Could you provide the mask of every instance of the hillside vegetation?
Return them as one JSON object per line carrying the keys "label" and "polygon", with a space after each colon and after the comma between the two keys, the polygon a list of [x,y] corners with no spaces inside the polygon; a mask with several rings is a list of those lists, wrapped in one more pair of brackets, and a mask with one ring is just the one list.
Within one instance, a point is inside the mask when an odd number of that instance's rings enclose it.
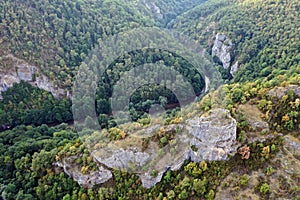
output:
{"label": "hillside vegetation", "polygon": [[[139,88],[131,97],[129,108],[134,122],[116,128],[116,120],[111,116],[110,99],[113,86],[125,71],[146,63],[162,63],[179,71],[191,84],[196,92],[202,93],[205,85],[204,79],[187,61],[174,53],[156,49],[138,50],[119,57],[111,64],[99,83],[92,83],[93,74],[82,74],[89,86],[97,88],[95,103],[98,121],[108,142],[118,142],[128,138],[130,130],[154,127],[159,122],[163,123],[151,138],[141,139],[138,145],[147,148],[151,142],[156,142],[161,147],[171,143],[175,133],[180,133],[179,126],[183,119],[207,114],[214,108],[226,108],[237,123],[237,151],[228,160],[193,162],[187,159],[178,171],[169,170],[163,174],[162,181],[149,189],[144,188],[138,175],[110,168],[114,176],[106,183],[88,187],[88,182],[80,185],[64,171],[60,164],[69,160],[73,170],[81,177],[90,175],[101,167],[79,137],[72,123],[72,102],[68,99],[57,99],[50,93],[22,82],[2,93],[3,98],[0,102],[0,197],[7,200],[60,199],[66,200],[127,199],[150,199],[154,200],[179,199],[248,199],[300,199],[299,179],[300,161],[299,147],[300,143],[300,5],[299,0],[193,0],[152,1],[140,0],[105,1],[83,0],[40,0],[16,1],[0,0],[0,67],[6,65],[1,57],[10,54],[36,65],[47,75],[61,86],[70,89],[78,69],[93,47],[111,35],[142,26],[155,26],[172,28],[192,37],[204,45],[210,54],[216,33],[223,33],[232,39],[235,49],[232,64],[238,61],[241,69],[234,75],[234,80],[226,80],[226,84],[215,90],[207,92],[204,97],[181,110],[177,109],[169,110],[161,117],[151,121],[147,113],[152,104],[159,104],[166,109],[168,104],[177,105],[178,101],[172,92],[161,86],[153,85]],[[96,140],[90,142],[101,148],[102,143]],[[174,126],[176,130],[166,131],[163,127]],[[90,101],[83,95],[79,100],[83,102]],[[90,62],[99,63],[98,58],[91,58]],[[158,172],[153,170],[150,177],[156,177]],[[84,123],[93,123],[92,118],[87,118]],[[83,130],[89,134],[99,133],[91,130]],[[145,75],[158,75],[156,71]],[[85,110],[84,103],[80,109]],[[137,77],[129,76],[131,80]]]}
{"label": "hillside vegetation", "polygon": [[90,50],[98,44],[98,40],[101,40],[110,35],[142,26],[151,26],[156,25],[161,26],[169,20],[187,9],[200,2],[202,0],[185,1],[187,0],[173,1],[168,1],[160,0],[156,2],[136,1],[117,1],[113,0],[97,1],[89,0],[81,1],[61,0],[49,1],[51,0],[25,1],[19,0],[13,1],[0,0],[0,45],[1,43],[0,57],[10,53],[40,67],[45,74],[51,79],[56,81],[59,85],[70,88],[78,67],[84,61]]}
{"label": "hillside vegetation", "polygon": [[235,82],[252,80],[259,78],[269,76],[273,77],[293,67],[299,66],[300,60],[300,39],[299,35],[300,25],[300,13],[299,2],[296,0],[268,0],[264,1],[258,0],[230,0],[226,1],[220,0],[215,0],[206,2],[178,17],[171,27],[173,27],[182,31],[199,41],[205,43],[211,49],[213,39],[216,33],[223,33],[228,36],[233,42],[235,46],[234,59],[231,64],[238,62],[241,69],[235,75]]}

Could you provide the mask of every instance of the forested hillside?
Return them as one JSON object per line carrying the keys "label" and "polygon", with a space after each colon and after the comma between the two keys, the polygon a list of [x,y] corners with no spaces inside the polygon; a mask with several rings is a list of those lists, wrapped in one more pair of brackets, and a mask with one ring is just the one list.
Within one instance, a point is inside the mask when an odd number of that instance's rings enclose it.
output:
{"label": "forested hillside", "polygon": [[61,85],[70,89],[72,85],[72,81],[80,64],[85,58],[93,47],[97,45],[99,40],[101,40],[107,36],[123,31],[142,26],[151,26],[156,25],[161,26],[174,17],[203,0],[195,0],[187,2],[186,0],[176,1],[165,1],[161,0],[157,2],[135,1],[94,1],[90,0],[86,1],[64,1],[60,0],[50,1],[43,0],[35,1],[9,1],[1,0],[0,5],[0,32],[1,56],[11,53],[17,57],[24,59],[30,63],[38,65],[47,76]]}
{"label": "forested hillside", "polygon": [[[83,126],[93,127],[79,132],[73,119],[74,99],[56,98],[50,93],[23,81],[4,91],[0,103],[0,199],[10,200],[57,199],[69,200],[124,199],[151,199],[155,200],[180,199],[300,199],[300,158],[300,4],[298,0],[160,0],[153,1],[137,0],[0,0],[0,72],[12,68],[13,64],[6,59],[7,55],[21,59],[41,69],[43,73],[65,90],[71,90],[77,71],[95,47],[113,35],[140,27],[156,27],[176,30],[192,38],[212,56],[206,59],[217,62],[205,67],[212,68],[217,66],[224,79],[221,86],[206,91],[207,82],[211,81],[180,55],[165,50],[149,48],[129,52],[117,58],[102,75],[96,84],[91,81],[93,74],[81,71],[90,87],[95,87],[95,118],[102,130],[95,130],[93,118],[89,117],[82,120]],[[126,72],[140,65],[159,63],[176,70],[190,83],[198,98],[182,109],[174,92],[159,84],[146,85],[138,88],[130,97],[128,108],[133,122],[119,125],[114,117],[111,106],[112,91],[117,82]],[[153,166],[143,165],[142,172],[132,173],[135,168],[133,161],[126,170],[106,165],[93,150],[116,146],[130,149],[134,152],[108,157],[116,163],[122,163],[117,157],[121,155],[126,158],[139,153],[145,158],[149,151],[164,156],[171,154],[182,155],[180,146],[187,138],[180,138],[190,131],[194,134],[202,133],[200,129],[211,130],[203,141],[212,139],[219,130],[222,134],[215,144],[205,143],[203,150],[193,139],[186,157],[173,168],[160,160],[152,164],[165,171],[153,170],[145,177],[154,187],[144,188],[143,173]],[[217,34],[221,34],[232,41],[230,67],[237,63],[238,69],[231,77],[229,68],[224,70],[221,61],[212,54]],[[153,105],[160,105],[166,112],[154,119],[148,114]],[[211,148],[212,156],[219,159],[203,159],[196,163],[195,157],[202,156],[205,148]],[[89,97],[79,95],[80,115],[84,115]],[[160,75],[172,76],[158,69],[142,75],[151,77]],[[101,58],[91,56],[88,60],[92,66],[101,63]],[[233,141],[235,150],[227,155],[228,140]],[[225,110],[223,114],[211,119],[217,109]],[[142,83],[144,78],[132,76],[126,77]],[[220,139],[232,129],[232,138]],[[123,96],[116,96],[117,103],[123,101]],[[161,46],[169,40],[161,38]],[[179,78],[173,84],[182,85]],[[197,128],[188,130],[191,123]],[[226,153],[226,159],[217,157]],[[143,39],[134,38],[136,42]]]}
{"label": "forested hillside", "polygon": [[217,1],[208,1],[180,16],[177,19],[172,25],[172,27],[180,30],[200,41],[206,43],[210,50],[216,33],[223,33],[229,37],[233,42],[235,46],[234,57],[232,64],[238,62],[241,68],[235,75],[235,82],[253,80],[270,75],[273,77],[288,70],[292,67],[299,66],[300,58],[300,40],[299,35],[300,25],[300,21],[299,17],[300,13],[299,2],[296,0],[271,0],[263,1],[257,0],[241,1],[237,0],[231,1],[215,0]]}

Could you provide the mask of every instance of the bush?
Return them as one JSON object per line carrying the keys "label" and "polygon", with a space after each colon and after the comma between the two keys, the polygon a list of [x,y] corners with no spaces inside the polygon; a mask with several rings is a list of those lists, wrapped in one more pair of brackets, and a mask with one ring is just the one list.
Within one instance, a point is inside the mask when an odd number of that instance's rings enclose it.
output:
{"label": "bush", "polygon": [[194,191],[198,192],[197,193],[197,195],[201,196],[205,194],[204,193],[207,191],[206,187],[208,182],[205,176],[203,179],[204,180],[196,179],[194,180],[193,185]]}
{"label": "bush", "polygon": [[248,180],[249,180],[247,175],[245,173],[244,175],[240,177],[240,183],[242,186],[246,186],[248,184]]}
{"label": "bush", "polygon": [[260,188],[260,193],[265,194],[269,193],[270,189],[269,185],[267,183],[263,183]]}
{"label": "bush", "polygon": [[235,101],[235,103],[240,101],[242,98],[244,94],[243,90],[242,90],[238,88],[236,89],[235,89],[231,92],[233,92],[232,95],[232,99],[234,103]]}
{"label": "bush", "polygon": [[212,190],[210,190],[208,194],[205,196],[207,200],[213,200],[215,196],[215,192]]}

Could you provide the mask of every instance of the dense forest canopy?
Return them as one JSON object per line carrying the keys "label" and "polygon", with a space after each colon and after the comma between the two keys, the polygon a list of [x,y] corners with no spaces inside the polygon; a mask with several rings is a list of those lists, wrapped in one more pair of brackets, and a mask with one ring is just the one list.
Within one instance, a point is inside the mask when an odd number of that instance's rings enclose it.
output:
{"label": "dense forest canopy", "polygon": [[258,78],[270,75],[275,76],[282,71],[288,70],[292,67],[299,66],[300,58],[300,40],[299,36],[300,22],[299,16],[300,12],[298,0],[283,0],[277,1],[273,0],[263,1],[256,1],[252,0],[248,1],[229,1],[217,0],[215,1],[208,1],[189,11],[178,17],[176,21],[172,24],[172,27],[180,30],[192,36],[198,40],[206,43],[209,48],[212,44],[211,41],[214,36],[211,29],[213,27],[214,32],[219,32],[227,35],[232,39],[235,46],[234,59],[231,63],[237,62],[241,64],[240,69],[235,76],[235,81],[252,81]]}
{"label": "dense forest canopy", "polygon": [[[188,1],[184,0],[178,1],[164,1],[150,2],[148,6],[147,1],[113,1],[95,1],[91,0],[87,1],[64,1],[60,0],[52,1],[41,0],[37,1],[9,1],[1,0],[0,25],[0,31],[1,55],[11,53],[41,67],[42,71],[52,79],[62,86],[70,88],[76,71],[80,64],[86,57],[92,48],[98,44],[98,40],[101,40],[110,35],[142,26],[152,26],[156,25],[161,26],[174,17],[202,1],[198,0]],[[158,10],[157,13],[151,9]],[[160,12],[162,16],[159,18]]]}

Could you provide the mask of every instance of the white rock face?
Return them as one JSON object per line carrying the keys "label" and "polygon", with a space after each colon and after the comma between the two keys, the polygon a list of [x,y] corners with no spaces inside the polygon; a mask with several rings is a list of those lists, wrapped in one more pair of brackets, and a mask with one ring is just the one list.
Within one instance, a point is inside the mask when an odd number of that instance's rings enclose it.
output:
{"label": "white rock face", "polygon": [[223,66],[225,69],[229,68],[232,60],[231,59],[231,53],[233,50],[233,44],[232,42],[226,35],[218,33],[216,36],[216,37],[212,50],[212,56],[217,56],[220,60],[222,62]]}
{"label": "white rock face", "polygon": [[224,160],[228,158],[228,155],[236,152],[236,148],[235,144],[236,140],[236,134],[237,128],[236,120],[231,117],[228,110],[222,109],[215,109],[217,110],[212,110],[208,116],[203,116],[199,118],[195,118],[188,121],[188,125],[187,128],[190,134],[194,136],[190,144],[198,149],[196,152],[192,151],[191,154],[191,160],[195,162],[200,162],[203,160],[207,160],[211,161],[216,160]]}
{"label": "white rock face", "polygon": [[239,62],[236,62],[235,64],[231,66],[230,74],[234,77],[235,72],[237,72],[238,71],[240,67]]}
{"label": "white rock face", "polygon": [[16,58],[11,55],[6,56],[7,59],[11,59],[13,64],[10,69],[1,70],[1,65],[0,68],[0,99],[2,98],[1,93],[5,91],[9,88],[13,86],[14,83],[21,83],[19,82],[24,81],[34,86],[43,89],[50,92],[56,97],[71,97],[71,95],[66,91],[65,90],[58,87],[47,77],[42,73],[38,67],[30,65],[24,61]]}
{"label": "white rock face", "polygon": [[148,9],[152,11],[155,15],[157,17],[160,19],[164,18],[163,17],[163,14],[161,13],[161,9],[158,7],[154,1],[143,0],[143,2]]}

